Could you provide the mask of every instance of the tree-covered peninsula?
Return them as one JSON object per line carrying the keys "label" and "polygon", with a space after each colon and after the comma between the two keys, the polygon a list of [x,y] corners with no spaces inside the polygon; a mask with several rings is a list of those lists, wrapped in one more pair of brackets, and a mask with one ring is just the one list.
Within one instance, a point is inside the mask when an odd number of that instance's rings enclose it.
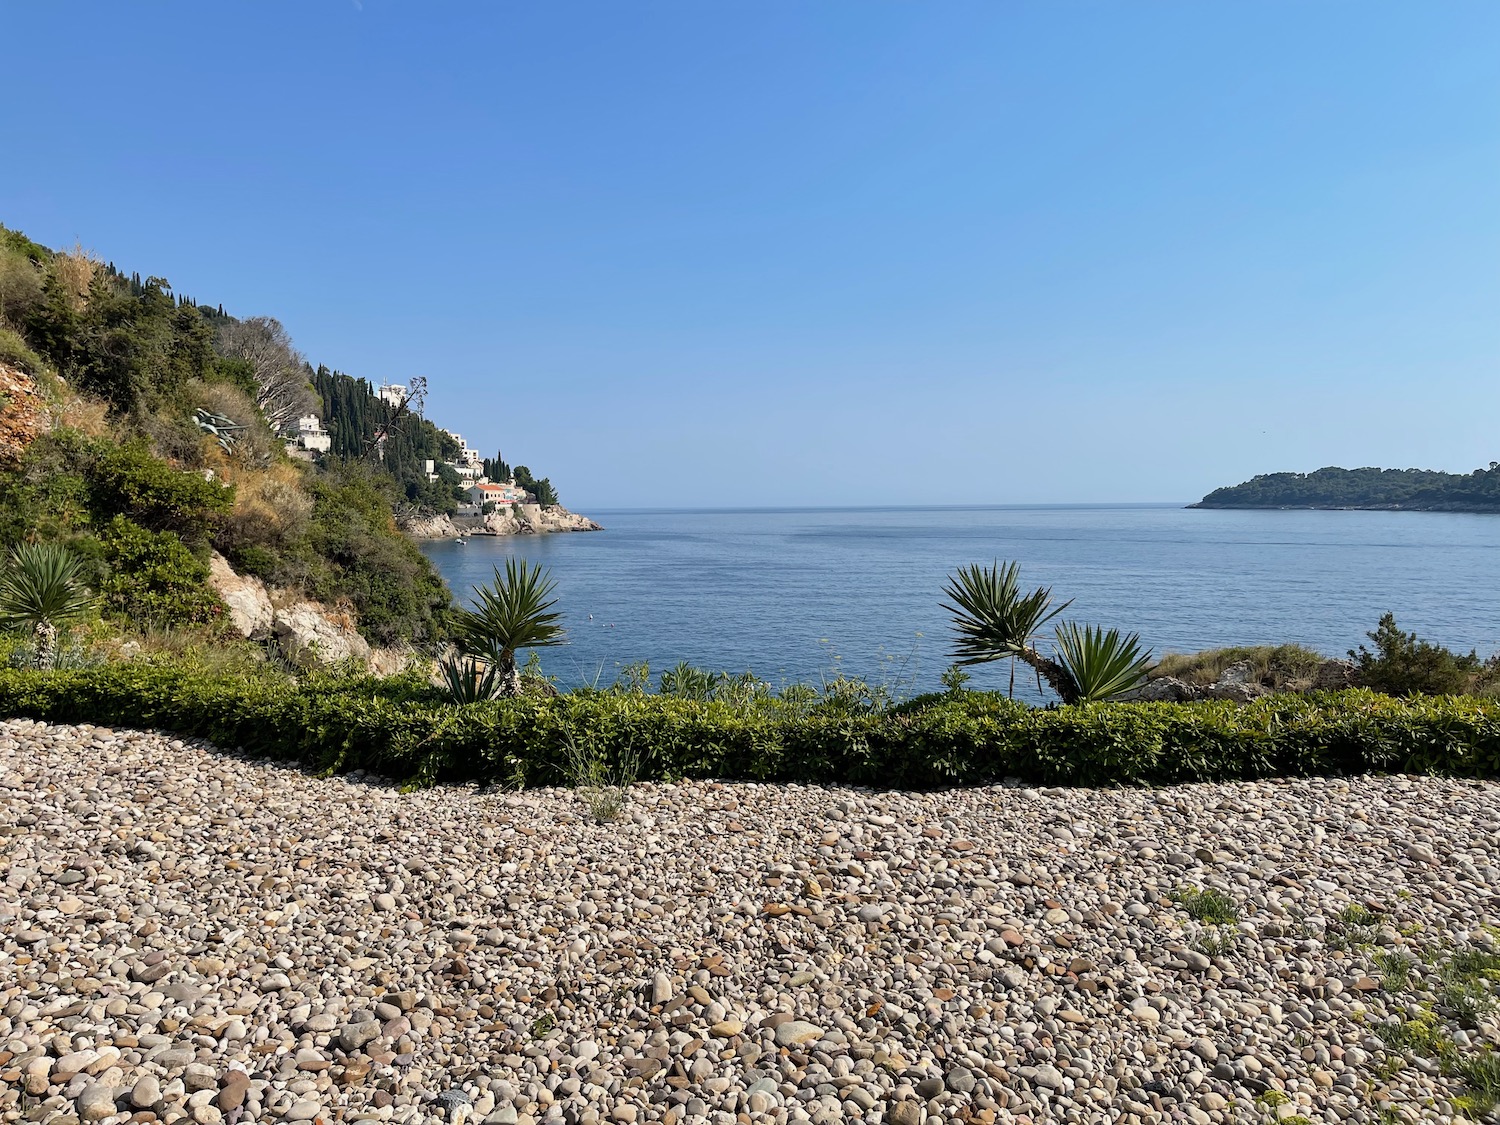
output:
{"label": "tree-covered peninsula", "polygon": [[1500,462],[1493,461],[1486,467],[1465,475],[1430,470],[1326,467],[1306,474],[1288,472],[1259,475],[1239,485],[1217,489],[1189,508],[1252,508],[1357,509],[1468,512],[1500,512]]}

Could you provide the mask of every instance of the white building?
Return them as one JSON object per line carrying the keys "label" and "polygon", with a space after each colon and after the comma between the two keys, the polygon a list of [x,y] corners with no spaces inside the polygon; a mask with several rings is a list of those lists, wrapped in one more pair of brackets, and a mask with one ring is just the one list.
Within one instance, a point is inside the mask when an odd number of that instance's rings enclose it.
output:
{"label": "white building", "polygon": [[331,435],[321,424],[319,417],[314,414],[306,414],[299,417],[296,434],[293,440],[298,447],[311,453],[327,453],[331,448]]}
{"label": "white building", "polygon": [[461,434],[446,429],[441,432],[448,435],[460,447],[454,460],[449,463],[459,474],[462,479],[472,481],[481,479],[483,458],[479,451],[469,446]]}
{"label": "white building", "polygon": [[514,485],[506,485],[491,483],[477,483],[464,489],[470,503],[477,506],[487,503],[510,505],[524,501],[526,494],[524,490]]}
{"label": "white building", "polygon": [[377,391],[378,397],[393,408],[399,408],[406,402],[408,395],[408,389],[406,385],[392,383],[380,385]]}

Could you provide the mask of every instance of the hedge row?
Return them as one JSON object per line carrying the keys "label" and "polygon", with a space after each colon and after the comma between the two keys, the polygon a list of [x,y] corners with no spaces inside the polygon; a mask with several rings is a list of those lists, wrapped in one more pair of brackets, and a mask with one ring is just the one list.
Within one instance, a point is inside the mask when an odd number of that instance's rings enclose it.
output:
{"label": "hedge row", "polygon": [[924,696],[890,711],[867,713],[761,705],[749,708],[651,695],[589,693],[454,706],[429,687],[411,680],[331,680],[300,685],[206,674],[189,668],[127,663],[59,673],[0,669],[0,715],[175,731],[261,756],[296,760],[322,771],[363,769],[416,784],[477,779],[514,787],[562,783],[567,742],[596,749],[610,759],[634,751],[642,778],[708,777],[929,788],[1014,777],[1045,784],[1158,784],[1270,777],[1400,772],[1491,778],[1500,774],[1500,702],[1462,697],[1397,699],[1365,691],[1275,696],[1244,706],[1225,702],[1098,704],[1042,711],[987,693]]}

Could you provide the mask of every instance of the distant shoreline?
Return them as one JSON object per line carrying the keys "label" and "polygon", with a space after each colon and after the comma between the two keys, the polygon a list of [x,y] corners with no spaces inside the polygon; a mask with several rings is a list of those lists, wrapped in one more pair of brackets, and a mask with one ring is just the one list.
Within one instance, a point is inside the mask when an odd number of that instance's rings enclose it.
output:
{"label": "distant shoreline", "polygon": [[1210,503],[1200,501],[1183,506],[1187,509],[1216,510],[1293,511],[1350,511],[1413,512],[1447,514],[1475,514],[1500,515],[1500,506],[1415,505],[1411,504],[1298,504]]}
{"label": "distant shoreline", "polygon": [[1285,510],[1425,511],[1464,514],[1500,514],[1500,461],[1492,461],[1488,466],[1463,475],[1434,470],[1324,467],[1309,473],[1283,472],[1258,475],[1240,484],[1216,489],[1187,508]]}

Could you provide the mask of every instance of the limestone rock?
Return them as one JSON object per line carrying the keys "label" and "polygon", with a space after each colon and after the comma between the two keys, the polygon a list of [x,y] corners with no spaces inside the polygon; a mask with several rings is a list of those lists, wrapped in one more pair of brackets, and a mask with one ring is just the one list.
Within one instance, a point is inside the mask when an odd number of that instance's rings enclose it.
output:
{"label": "limestone rock", "polygon": [[399,674],[411,666],[417,654],[407,648],[377,647],[371,649],[367,662],[370,673],[378,677],[386,677]]}
{"label": "limestone rock", "polygon": [[366,662],[371,654],[370,646],[352,627],[335,621],[324,607],[315,602],[301,601],[276,610],[273,627],[279,645],[284,655],[294,664],[305,667],[320,663],[331,664],[350,659]]}
{"label": "limestone rock", "polygon": [[1217,685],[1235,685],[1254,684],[1258,682],[1255,678],[1253,664],[1249,661],[1239,661],[1226,666],[1217,678]]}
{"label": "limestone rock", "polygon": [[249,638],[268,636],[272,630],[274,618],[273,606],[264,583],[253,577],[238,575],[222,555],[213,551],[210,560],[210,584],[228,608],[231,623],[242,636]]}
{"label": "limestone rock", "polygon": [[1352,662],[1345,660],[1329,660],[1318,666],[1313,675],[1311,686],[1312,690],[1340,690],[1356,686],[1358,682],[1356,666]]}
{"label": "limestone rock", "polygon": [[1136,698],[1142,701],[1186,702],[1203,698],[1203,689],[1174,677],[1167,676],[1148,681],[1140,690]]}
{"label": "limestone rock", "polygon": [[438,514],[426,516],[415,516],[401,521],[400,528],[405,534],[417,539],[452,539],[459,538],[461,533],[448,515]]}
{"label": "limestone rock", "polygon": [[1221,680],[1204,689],[1204,693],[1207,698],[1233,701],[1242,703],[1252,701],[1268,693],[1260,684]]}

